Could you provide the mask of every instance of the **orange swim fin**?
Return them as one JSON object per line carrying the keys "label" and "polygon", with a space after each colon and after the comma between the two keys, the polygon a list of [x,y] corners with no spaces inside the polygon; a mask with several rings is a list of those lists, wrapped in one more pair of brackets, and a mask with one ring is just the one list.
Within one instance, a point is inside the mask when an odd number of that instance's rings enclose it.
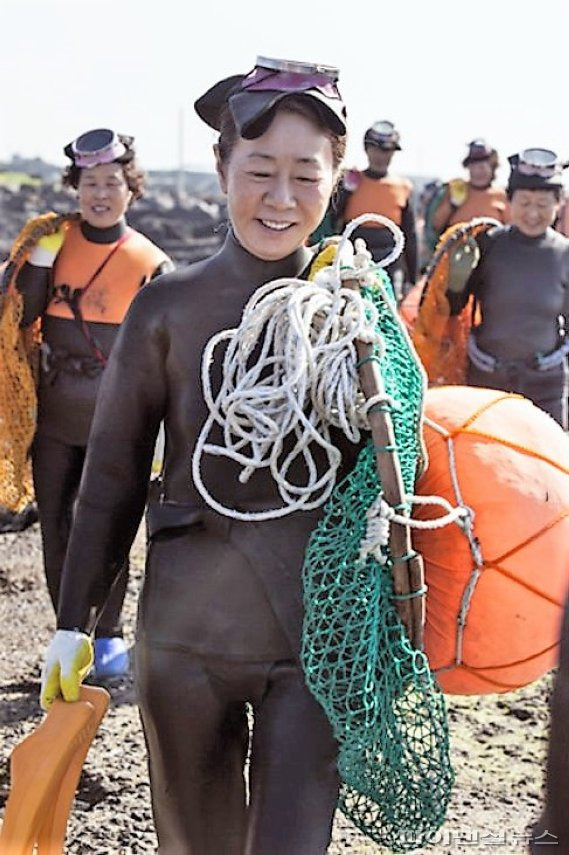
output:
{"label": "orange swim fin", "polygon": [[11,791],[6,806],[4,820],[0,835],[0,855],[32,855],[36,843],[38,855],[62,855],[68,818],[86,754],[109,704],[109,694],[103,688],[82,686],[79,701],[72,703],[57,699],[38,728],[15,747],[11,756]]}

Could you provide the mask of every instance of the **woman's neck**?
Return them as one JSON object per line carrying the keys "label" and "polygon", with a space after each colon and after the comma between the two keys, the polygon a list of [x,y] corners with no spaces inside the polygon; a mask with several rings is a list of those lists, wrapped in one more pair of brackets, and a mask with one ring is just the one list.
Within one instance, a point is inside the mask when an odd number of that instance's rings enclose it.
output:
{"label": "woman's neck", "polygon": [[81,231],[85,239],[93,243],[97,243],[104,244],[113,243],[120,239],[125,233],[127,229],[126,220],[123,218],[111,226],[103,228],[98,228],[89,223],[85,220],[81,220]]}

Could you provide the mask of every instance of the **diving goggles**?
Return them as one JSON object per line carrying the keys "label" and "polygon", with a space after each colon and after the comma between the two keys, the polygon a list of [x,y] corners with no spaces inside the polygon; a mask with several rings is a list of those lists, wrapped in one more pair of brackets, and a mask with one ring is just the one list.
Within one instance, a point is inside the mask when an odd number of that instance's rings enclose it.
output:
{"label": "diving goggles", "polygon": [[367,144],[375,145],[380,147],[387,146],[400,149],[400,135],[393,123],[387,120],[381,120],[373,124],[366,132],[363,140]]}
{"label": "diving goggles", "polygon": [[556,153],[551,150],[538,148],[530,148],[522,151],[511,160],[512,164],[521,174],[546,178],[552,177],[562,171],[562,166]]}
{"label": "diving goggles", "polygon": [[281,100],[291,94],[303,94],[312,97],[323,121],[337,135],[346,135],[346,111],[337,85],[339,74],[338,69],[332,66],[263,57],[257,57],[254,69],[245,75],[235,75],[218,82],[195,102],[196,113],[209,125],[219,131],[221,127],[223,111],[228,104],[239,134],[248,139],[253,139],[261,135],[269,124],[272,111]]}
{"label": "diving goggles", "polygon": [[88,131],[80,136],[65,148],[65,154],[71,158],[76,166],[82,168],[89,168],[119,160],[127,154],[127,147],[113,130],[103,128]]}
{"label": "diving goggles", "polygon": [[257,57],[255,67],[243,80],[240,88],[244,91],[273,91],[285,93],[301,93],[310,90],[318,90],[328,98],[341,98],[337,86],[339,71],[336,67],[294,61]]}

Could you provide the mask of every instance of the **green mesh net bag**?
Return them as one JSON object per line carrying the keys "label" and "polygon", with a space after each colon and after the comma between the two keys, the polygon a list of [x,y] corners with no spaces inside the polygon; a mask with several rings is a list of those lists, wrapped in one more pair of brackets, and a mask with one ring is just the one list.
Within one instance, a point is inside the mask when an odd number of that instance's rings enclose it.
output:
{"label": "green mesh net bag", "polygon": [[[366,532],[366,512],[381,490],[373,445],[370,441],[360,453],[354,470],[336,488],[308,544],[303,572],[305,617],[301,657],[308,686],[326,712],[339,745],[338,768],[342,781],[340,809],[367,837],[399,853],[424,845],[444,821],[453,781],[444,698],[431,673],[425,654],[414,649],[408,640],[392,600],[392,564],[387,553],[384,566],[370,555],[360,561],[360,543]],[[383,272],[378,272],[378,287],[362,287],[362,295],[374,303],[379,313],[379,326],[385,345],[385,354],[379,361],[386,392],[396,401],[391,413],[405,491],[412,494],[422,451],[420,437],[423,377],[407,338],[387,301],[394,302],[388,278]]]}

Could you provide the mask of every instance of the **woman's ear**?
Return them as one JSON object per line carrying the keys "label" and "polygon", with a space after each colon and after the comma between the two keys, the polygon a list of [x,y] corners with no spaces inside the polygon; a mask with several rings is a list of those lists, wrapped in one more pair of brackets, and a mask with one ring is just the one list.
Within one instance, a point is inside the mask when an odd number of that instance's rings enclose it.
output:
{"label": "woman's ear", "polygon": [[225,170],[224,165],[221,158],[219,146],[216,142],[213,147],[216,165],[216,170],[222,192],[225,194],[227,193],[227,182],[225,174]]}

